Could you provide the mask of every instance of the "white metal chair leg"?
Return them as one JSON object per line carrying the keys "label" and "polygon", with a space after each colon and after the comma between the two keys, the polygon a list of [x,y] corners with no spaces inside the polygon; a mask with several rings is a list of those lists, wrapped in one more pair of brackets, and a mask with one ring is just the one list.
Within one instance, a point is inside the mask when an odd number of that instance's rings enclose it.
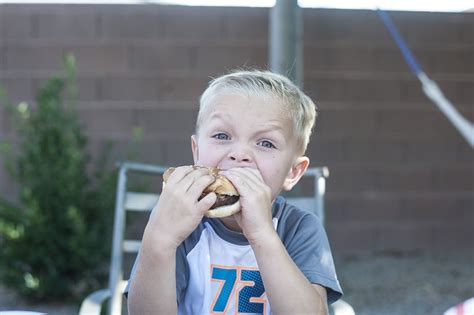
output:
{"label": "white metal chair leg", "polygon": [[350,304],[340,299],[331,305],[332,310],[334,315],[355,315],[355,311],[354,310]]}
{"label": "white metal chair leg", "polygon": [[108,289],[102,289],[92,293],[82,302],[81,307],[79,311],[79,315],[100,315],[102,308],[102,306],[107,299],[111,297],[111,291]]}

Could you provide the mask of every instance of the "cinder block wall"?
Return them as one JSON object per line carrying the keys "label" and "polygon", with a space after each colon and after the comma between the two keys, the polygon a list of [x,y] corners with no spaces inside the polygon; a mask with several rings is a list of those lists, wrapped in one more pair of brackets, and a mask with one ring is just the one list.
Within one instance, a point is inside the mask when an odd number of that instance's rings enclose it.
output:
{"label": "cinder block wall", "polygon": [[[370,249],[464,248],[472,246],[474,214],[474,177],[473,152],[451,125],[424,95],[417,80],[413,77],[388,33],[373,11],[361,11],[304,9],[304,16],[304,88],[318,103],[321,113],[308,153],[315,166],[329,166],[331,174],[327,184],[327,228],[333,248],[337,250]],[[37,90],[51,75],[59,71],[62,55],[71,51],[77,56],[79,95],[78,110],[90,140],[90,150],[94,155],[108,138],[116,142],[114,157],[119,160],[126,158],[134,126],[144,127],[145,135],[139,146],[137,159],[143,162],[171,165],[190,164],[191,160],[189,137],[193,130],[198,98],[210,78],[236,67],[266,67],[268,50],[268,8],[209,8],[149,5],[25,5],[0,5],[0,85],[6,89],[14,102],[25,101],[32,103]],[[467,118],[474,121],[474,14],[422,13],[390,12],[427,74],[437,81],[446,95]],[[0,106],[0,140],[17,141],[8,116]],[[15,190],[2,167],[0,171],[0,194],[11,199]]]}

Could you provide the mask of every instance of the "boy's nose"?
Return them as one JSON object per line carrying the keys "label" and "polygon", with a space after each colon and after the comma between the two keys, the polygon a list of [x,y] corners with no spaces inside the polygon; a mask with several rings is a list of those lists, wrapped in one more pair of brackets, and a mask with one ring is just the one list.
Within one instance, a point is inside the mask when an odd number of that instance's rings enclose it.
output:
{"label": "boy's nose", "polygon": [[250,158],[240,158],[233,155],[231,155],[230,158],[231,160],[239,162],[250,162]]}
{"label": "boy's nose", "polygon": [[244,148],[240,147],[239,148],[235,148],[229,152],[228,158],[232,161],[234,162],[247,164],[252,163],[253,159],[250,151]]}

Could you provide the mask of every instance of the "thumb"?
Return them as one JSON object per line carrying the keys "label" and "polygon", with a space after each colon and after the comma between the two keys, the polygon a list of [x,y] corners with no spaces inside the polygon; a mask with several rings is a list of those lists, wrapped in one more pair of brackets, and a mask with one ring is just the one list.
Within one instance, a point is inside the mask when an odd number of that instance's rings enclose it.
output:
{"label": "thumb", "polygon": [[203,198],[199,201],[197,205],[200,212],[203,213],[204,213],[209,210],[216,201],[217,199],[217,195],[213,192],[212,192],[208,194]]}

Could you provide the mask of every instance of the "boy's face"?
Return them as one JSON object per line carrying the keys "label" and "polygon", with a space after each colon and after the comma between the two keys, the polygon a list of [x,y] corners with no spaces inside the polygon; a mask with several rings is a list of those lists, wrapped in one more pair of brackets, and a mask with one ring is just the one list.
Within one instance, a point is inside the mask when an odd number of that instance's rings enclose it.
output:
{"label": "boy's face", "polygon": [[194,164],[227,169],[238,167],[247,167],[258,169],[265,183],[270,187],[272,194],[272,199],[276,197],[282,189],[289,190],[293,187],[307,168],[309,161],[306,157],[297,156],[297,140],[294,135],[292,121],[284,113],[282,105],[270,97],[249,97],[243,94],[233,93],[215,95],[205,110],[197,135],[192,135],[192,145]]}

